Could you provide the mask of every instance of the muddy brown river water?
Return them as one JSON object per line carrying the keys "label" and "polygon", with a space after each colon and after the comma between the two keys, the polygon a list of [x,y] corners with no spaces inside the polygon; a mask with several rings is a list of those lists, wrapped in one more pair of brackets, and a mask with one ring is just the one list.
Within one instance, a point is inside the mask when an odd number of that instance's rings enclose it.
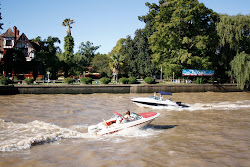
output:
{"label": "muddy brown river water", "polygon": [[[196,166],[217,167],[250,167],[250,93],[245,92],[229,93],[216,93],[208,92],[206,93],[177,93],[173,94],[173,100],[180,101],[191,106],[191,107],[183,109],[171,108],[140,108],[129,100],[134,97],[146,97],[153,94],[90,94],[68,95],[64,94],[52,95],[22,95],[0,96],[0,167],[23,167],[35,166],[72,167],[85,166],[96,167],[100,166],[105,167],[116,166],[155,167],[159,166],[174,167],[192,167]],[[159,112],[161,115],[154,120],[150,125],[141,130],[129,129],[110,135],[99,137],[87,134],[87,127],[97,123],[112,116],[114,110],[121,113],[128,110],[138,113],[150,111]]]}

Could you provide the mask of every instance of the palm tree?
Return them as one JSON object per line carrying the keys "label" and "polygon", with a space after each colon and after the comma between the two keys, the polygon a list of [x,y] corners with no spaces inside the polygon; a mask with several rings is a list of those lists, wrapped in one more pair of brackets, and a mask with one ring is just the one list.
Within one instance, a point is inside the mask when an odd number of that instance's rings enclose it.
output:
{"label": "palm tree", "polygon": [[[117,76],[120,70],[124,63],[123,64],[124,60],[124,57],[119,55],[120,54],[113,54],[112,56],[111,54],[110,61],[109,65],[114,75],[115,77],[115,75]],[[118,79],[118,77],[116,77],[116,82]]]}
{"label": "palm tree", "polygon": [[62,23],[63,26],[67,26],[67,31],[65,32],[69,35],[71,35],[71,29],[72,27],[70,25],[75,23],[75,21],[70,19],[71,18],[66,18]]}

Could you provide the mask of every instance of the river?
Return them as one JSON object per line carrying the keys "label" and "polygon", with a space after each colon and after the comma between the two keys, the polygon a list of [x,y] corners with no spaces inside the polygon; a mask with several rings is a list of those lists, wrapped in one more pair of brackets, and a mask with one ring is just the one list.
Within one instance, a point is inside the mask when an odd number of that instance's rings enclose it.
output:
{"label": "river", "polygon": [[[153,94],[86,94],[70,95],[66,94],[50,95],[31,95],[27,94],[0,96],[0,166],[21,167],[35,166],[72,167],[82,166],[99,167],[122,166],[149,167],[153,166],[186,167],[202,166],[211,167],[226,167],[230,166],[245,167],[250,167],[250,93],[245,92],[227,93],[219,93],[208,92],[204,93],[174,93],[172,99],[190,105],[190,107],[182,109],[172,108],[140,108],[129,100],[134,97],[146,97]],[[122,113],[128,110],[138,113],[143,112],[157,112],[161,114],[148,126],[141,130],[129,129],[110,135],[99,137],[87,134],[87,127],[97,123],[112,116],[113,110]]]}

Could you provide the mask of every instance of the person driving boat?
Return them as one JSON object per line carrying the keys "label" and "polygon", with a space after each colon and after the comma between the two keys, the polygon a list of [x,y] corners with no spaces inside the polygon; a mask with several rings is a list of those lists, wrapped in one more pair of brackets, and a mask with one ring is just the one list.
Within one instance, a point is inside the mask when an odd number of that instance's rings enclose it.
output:
{"label": "person driving boat", "polygon": [[127,111],[124,116],[123,119],[124,117],[123,121],[126,122],[134,120],[133,119],[130,115],[130,111]]}

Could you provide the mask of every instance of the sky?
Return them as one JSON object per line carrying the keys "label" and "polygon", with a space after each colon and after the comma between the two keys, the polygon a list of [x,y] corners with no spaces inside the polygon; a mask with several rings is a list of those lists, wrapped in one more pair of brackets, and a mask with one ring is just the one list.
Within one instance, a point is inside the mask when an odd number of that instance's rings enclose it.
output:
{"label": "sky", "polygon": [[[107,54],[111,52],[117,41],[121,38],[125,38],[129,35],[133,37],[136,30],[142,28],[144,28],[145,24],[138,20],[138,16],[142,16],[148,14],[148,9],[145,5],[146,2],[159,4],[157,0],[0,0],[2,17],[1,23],[3,23],[3,30],[0,30],[1,35],[9,28],[13,29],[15,25],[20,31],[20,35],[23,33],[30,39],[40,36],[43,40],[50,36],[59,38],[62,43],[58,45],[63,51],[64,38],[66,35],[66,27],[62,26],[62,22],[67,18],[73,19],[75,23],[72,27],[71,33],[74,39],[75,45],[74,51],[77,52],[81,43],[89,41],[93,43],[94,46],[101,46],[96,52]],[[242,15],[250,14],[250,0],[199,0],[200,3],[204,3],[206,7],[207,7],[218,13],[231,15],[244,14]]]}

